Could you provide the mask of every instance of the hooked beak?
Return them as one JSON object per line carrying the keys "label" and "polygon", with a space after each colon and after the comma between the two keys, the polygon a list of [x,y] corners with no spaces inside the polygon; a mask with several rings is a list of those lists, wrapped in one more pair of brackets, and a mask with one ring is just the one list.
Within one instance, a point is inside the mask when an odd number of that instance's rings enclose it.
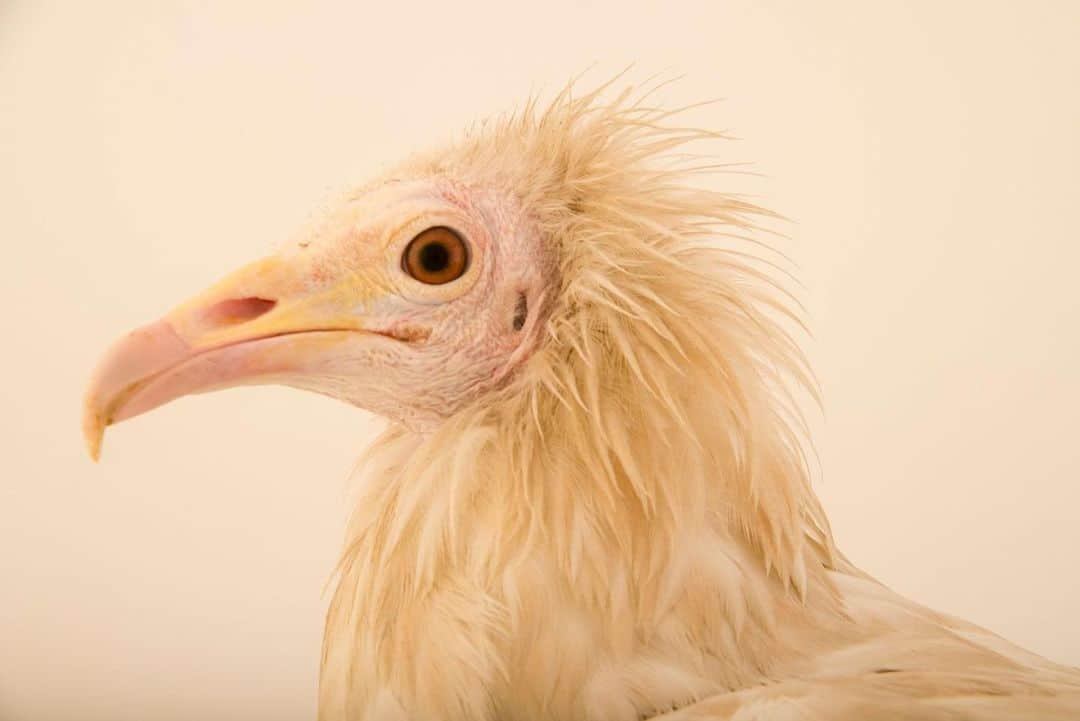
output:
{"label": "hooked beak", "polygon": [[93,375],[85,399],[82,425],[89,455],[97,461],[106,427],[146,412],[181,396],[239,385],[277,383],[303,386],[305,379],[334,375],[335,362],[341,362],[341,346],[369,333],[355,308],[366,306],[379,285],[354,274],[347,283],[319,287],[294,264],[273,256],[241,269],[168,313],[161,319],[126,334],[107,351]]}

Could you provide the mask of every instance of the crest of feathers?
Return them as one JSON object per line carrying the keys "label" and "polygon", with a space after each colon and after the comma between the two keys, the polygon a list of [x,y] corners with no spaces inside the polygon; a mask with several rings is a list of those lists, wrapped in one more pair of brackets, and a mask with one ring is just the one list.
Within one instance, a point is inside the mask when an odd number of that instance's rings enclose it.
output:
{"label": "crest of feathers", "polygon": [[[322,685],[323,707],[347,707],[377,690],[361,688],[369,675],[351,667],[354,648],[364,645],[386,667],[379,670],[442,708],[461,668],[496,676],[508,673],[499,640],[527,633],[536,587],[556,588],[576,605],[612,619],[607,640],[616,648],[679,602],[692,604],[719,652],[742,637],[739,654],[753,658],[753,629],[768,627],[768,603],[756,603],[754,585],[742,581],[745,564],[756,563],[793,598],[834,596],[825,571],[836,563],[830,527],[812,491],[800,399],[816,396],[815,383],[794,337],[802,326],[797,307],[766,260],[747,249],[765,211],[742,199],[694,185],[697,174],[711,168],[685,147],[719,134],[673,125],[673,114],[650,106],[648,92],[613,93],[609,85],[577,97],[569,86],[543,108],[530,101],[521,111],[477,126],[454,146],[415,158],[397,172],[402,176],[442,174],[476,187],[496,187],[516,199],[553,250],[556,292],[539,309],[537,349],[510,381],[426,436],[393,426],[377,440],[366,456],[328,621]],[[415,627],[409,611],[421,603],[441,603],[465,613],[471,640],[458,667],[444,665],[426,679],[424,650],[408,669],[394,667],[399,651],[460,643],[464,627]],[[464,716],[484,708],[486,699],[452,699]],[[703,580],[687,573],[706,553],[712,577]],[[559,576],[540,585],[529,582],[542,568]]]}

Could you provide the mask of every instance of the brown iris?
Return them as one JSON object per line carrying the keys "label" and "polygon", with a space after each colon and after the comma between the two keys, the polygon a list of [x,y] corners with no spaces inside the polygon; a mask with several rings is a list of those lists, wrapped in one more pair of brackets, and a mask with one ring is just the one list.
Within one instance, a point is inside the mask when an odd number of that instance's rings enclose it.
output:
{"label": "brown iris", "polygon": [[433,285],[444,284],[455,280],[463,275],[468,265],[468,251],[464,240],[454,231],[446,227],[438,226],[422,231],[408,245],[402,258],[402,267],[410,276],[423,283]]}

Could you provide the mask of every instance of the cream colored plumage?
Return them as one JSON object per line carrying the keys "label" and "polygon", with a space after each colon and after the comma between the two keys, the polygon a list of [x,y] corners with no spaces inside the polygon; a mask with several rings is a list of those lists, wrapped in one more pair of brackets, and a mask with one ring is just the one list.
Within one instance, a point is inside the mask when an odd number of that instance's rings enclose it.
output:
{"label": "cream colored plumage", "polygon": [[447,174],[468,183],[507,183],[534,213],[546,238],[558,247],[562,285],[545,327],[545,343],[513,385],[422,438],[394,428],[375,444],[353,520],[327,627],[321,717],[356,718],[380,678],[393,678],[422,711],[418,718],[631,720],[713,696],[670,718],[980,718],[1040,717],[1080,718],[1080,674],[1015,650],[995,637],[902,600],[846,563],[835,551],[827,520],[809,485],[799,413],[788,390],[813,391],[809,370],[783,322],[797,320],[781,290],[749,259],[715,242],[732,233],[743,235],[763,211],[730,197],[684,185],[689,171],[655,164],[663,154],[711,133],[663,127],[666,114],[624,96],[607,105],[596,92],[574,99],[569,89],[541,113],[532,109],[475,130],[463,143],[413,162],[398,174]]}
{"label": "cream colored plumage", "polygon": [[[986,631],[906,601],[855,568],[836,550],[825,514],[811,489],[801,405],[817,391],[795,337],[801,326],[798,308],[769,264],[743,251],[764,211],[738,198],[693,186],[696,161],[682,154],[683,146],[715,134],[672,126],[671,114],[650,106],[648,98],[605,88],[576,97],[570,87],[542,109],[530,102],[521,112],[478,126],[454,146],[416,157],[373,185],[436,178],[466,195],[498,196],[500,210],[541,239],[534,276],[544,283],[504,374],[485,387],[472,382],[434,423],[400,413],[365,456],[326,628],[320,697],[322,721],[405,719],[634,721],[638,719],[1064,719],[1080,719],[1080,673],[1029,654]],[[108,423],[112,413],[98,412],[88,424]],[[314,389],[341,396],[328,381]]]}

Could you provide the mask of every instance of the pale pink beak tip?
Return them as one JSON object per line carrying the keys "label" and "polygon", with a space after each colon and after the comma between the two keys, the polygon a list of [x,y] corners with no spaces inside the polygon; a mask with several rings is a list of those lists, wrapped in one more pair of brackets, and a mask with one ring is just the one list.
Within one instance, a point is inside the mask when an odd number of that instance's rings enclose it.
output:
{"label": "pale pink beak tip", "polygon": [[157,321],[134,331],[121,338],[105,355],[92,378],[85,398],[82,421],[82,430],[88,453],[93,461],[99,459],[105,430],[109,425],[130,415],[126,405],[134,388],[146,379],[189,356],[192,351],[167,321]]}

